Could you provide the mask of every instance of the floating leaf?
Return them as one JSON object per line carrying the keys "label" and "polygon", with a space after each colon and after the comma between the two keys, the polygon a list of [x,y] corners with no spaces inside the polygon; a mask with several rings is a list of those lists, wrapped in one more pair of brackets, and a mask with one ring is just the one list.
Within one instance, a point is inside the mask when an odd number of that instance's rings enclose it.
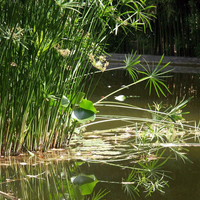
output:
{"label": "floating leaf", "polygon": [[95,115],[96,117],[95,113],[89,110],[83,109],[84,108],[79,108],[75,110],[72,112],[72,118],[76,120],[80,123],[85,123],[89,121],[94,121],[95,119]]}

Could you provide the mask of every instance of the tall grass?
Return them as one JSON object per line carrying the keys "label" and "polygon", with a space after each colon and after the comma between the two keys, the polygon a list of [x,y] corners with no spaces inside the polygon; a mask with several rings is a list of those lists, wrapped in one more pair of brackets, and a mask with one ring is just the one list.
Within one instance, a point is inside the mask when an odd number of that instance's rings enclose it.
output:
{"label": "tall grass", "polygon": [[[22,1],[2,0],[0,7],[0,53],[0,155],[19,154],[22,150],[34,151],[39,150],[44,151],[50,148],[60,147],[69,140],[77,123],[71,116],[72,112],[79,104],[83,98],[87,98],[86,91],[86,83],[92,81],[92,76],[89,75],[93,66],[99,70],[104,71],[108,64],[102,54],[106,41],[107,35],[117,31],[122,26],[128,26],[128,24],[137,28],[140,16],[139,6],[144,10],[142,3],[123,2],[123,7],[131,4],[138,6],[133,15],[131,10],[120,13],[120,1],[114,4],[112,1],[66,1],[60,0]],[[141,26],[145,26],[144,22]]]}

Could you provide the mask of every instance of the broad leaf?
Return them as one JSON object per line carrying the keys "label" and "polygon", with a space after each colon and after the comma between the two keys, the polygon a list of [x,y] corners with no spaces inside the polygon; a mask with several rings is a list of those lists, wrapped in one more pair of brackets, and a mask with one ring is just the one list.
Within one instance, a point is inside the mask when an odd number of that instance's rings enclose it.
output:
{"label": "broad leaf", "polygon": [[84,97],[85,95],[85,93],[83,92],[78,92],[78,94],[74,97],[76,98],[72,98],[74,99],[70,102],[73,104],[80,104],[80,103]]}
{"label": "broad leaf", "polygon": [[74,177],[71,179],[73,184],[81,186],[81,185],[93,182],[94,180],[94,179],[88,176],[84,175],[80,175],[76,177]]}
{"label": "broad leaf", "polygon": [[64,95],[63,96],[61,102],[62,106],[64,107],[68,107],[70,103],[69,99]]}
{"label": "broad leaf", "polygon": [[87,99],[82,99],[82,100],[79,106],[81,106],[79,107],[93,112],[96,114],[97,112],[92,102],[93,101],[85,100]]}
{"label": "broad leaf", "polygon": [[76,185],[79,185],[80,191],[81,189],[81,194],[84,195],[88,195],[92,193],[95,186],[98,182],[98,181],[94,175],[80,175],[76,177],[72,177],[71,179],[71,182]]}
{"label": "broad leaf", "polygon": [[75,110],[72,112],[72,118],[76,120],[80,123],[85,123],[89,121],[94,121],[95,119],[95,115],[96,117],[95,113],[89,110],[83,109],[84,108],[79,108]]}

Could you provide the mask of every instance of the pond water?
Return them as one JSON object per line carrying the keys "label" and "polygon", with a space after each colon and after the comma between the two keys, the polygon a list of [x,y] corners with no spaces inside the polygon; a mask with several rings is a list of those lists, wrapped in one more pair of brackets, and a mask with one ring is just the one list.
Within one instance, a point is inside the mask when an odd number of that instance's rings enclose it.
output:
{"label": "pond water", "polygon": [[[0,190],[0,199],[36,199],[40,200],[55,199],[99,199],[97,194],[106,194],[103,199],[110,200],[126,200],[134,199],[141,200],[145,199],[156,200],[195,200],[199,199],[200,187],[200,150],[197,143],[193,143],[189,146],[185,145],[180,146],[177,142],[177,148],[186,153],[191,162],[182,160],[181,157],[176,158],[175,154],[171,154],[170,148],[151,146],[153,150],[151,155],[145,156],[148,149],[145,145],[141,146],[137,145],[138,138],[135,135],[136,129],[126,128],[126,122],[114,121],[113,122],[101,123],[87,127],[86,132],[81,136],[75,135],[71,144],[71,148],[56,150],[51,150],[47,154],[23,155],[17,158],[13,157],[9,158],[1,158],[1,162],[0,173],[1,177]],[[191,112],[183,117],[193,125],[198,124],[200,117],[200,74],[174,74],[166,80],[166,84],[170,90],[172,94],[166,94],[167,97],[162,97],[158,98],[154,91],[149,97],[148,89],[144,89],[146,82],[124,90],[114,95],[124,95],[130,97],[123,102],[147,109],[149,104],[153,106],[153,102],[162,102],[165,107],[175,104],[176,96],[180,101],[184,95],[186,99],[192,96],[194,97],[183,110]],[[99,83],[91,98],[95,102],[115,90],[128,84],[132,81],[125,71],[115,71],[104,74]],[[100,115],[112,115],[116,114],[124,116],[130,116],[148,118],[150,114],[144,111],[101,106],[97,108]],[[83,178],[82,175],[86,179],[85,184],[79,183],[76,185],[73,178]],[[113,96],[105,100],[115,101]],[[114,130],[116,127],[120,127],[118,131]],[[106,129],[114,129],[105,131],[100,131]],[[184,148],[189,149],[188,153]],[[149,193],[150,195],[145,197]]]}
{"label": "pond water", "polygon": [[[161,102],[167,109],[170,105],[174,106],[177,99],[177,97],[179,102],[184,98],[186,99],[190,97],[194,97],[187,105],[184,111],[188,111],[191,113],[183,116],[188,121],[199,121],[200,117],[200,74],[180,73],[176,73],[168,75],[172,76],[163,81],[165,82],[171,93],[170,95],[164,88],[163,90],[167,96],[165,98],[161,93],[159,98],[153,89],[151,95],[149,95],[149,90],[148,86],[145,90],[146,82],[141,83],[119,92],[108,98],[107,100],[112,101],[116,101],[114,97],[120,95],[124,95],[128,97],[134,96],[126,99],[123,103],[131,104],[138,107],[144,108],[148,108],[148,104],[152,106],[155,102],[159,103]],[[102,97],[116,90],[121,87],[123,87],[131,83],[132,81],[128,75],[126,71],[122,71],[118,70],[119,71],[109,72],[102,77],[92,97],[92,99],[94,102],[99,100]],[[128,109],[115,108],[109,107],[109,109],[106,107],[100,107],[100,114],[117,114],[122,113],[123,115],[127,115],[145,117],[147,114],[147,112],[143,112],[136,110],[133,112],[132,110]],[[100,125],[97,129],[102,129]]]}

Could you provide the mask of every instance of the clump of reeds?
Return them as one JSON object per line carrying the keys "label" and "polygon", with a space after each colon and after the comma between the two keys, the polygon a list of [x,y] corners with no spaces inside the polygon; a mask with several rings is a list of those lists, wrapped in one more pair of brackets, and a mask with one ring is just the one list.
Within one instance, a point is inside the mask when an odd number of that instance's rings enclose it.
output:
{"label": "clump of reeds", "polygon": [[[133,13],[130,9],[122,13],[116,9],[120,6],[126,7],[129,3],[118,3],[113,5],[111,1],[74,1],[66,2],[61,0],[21,1],[2,0],[0,7],[0,104],[0,155],[18,154],[22,150],[34,151],[39,150],[44,151],[51,147],[60,147],[69,140],[71,135],[76,127],[77,121],[72,119],[72,113],[74,109],[79,107],[81,100],[88,97],[83,93],[87,91],[86,83],[92,81],[88,78],[91,71],[92,65],[100,70],[104,71],[108,64],[105,59],[101,63],[102,54],[106,41],[106,35],[115,32],[116,34],[120,26],[127,26],[128,21],[131,26],[137,27],[139,17],[140,17],[139,7],[144,10],[143,4],[134,4],[138,6]],[[122,20],[118,23],[116,16],[118,13]],[[95,56],[91,62],[91,55]]]}

